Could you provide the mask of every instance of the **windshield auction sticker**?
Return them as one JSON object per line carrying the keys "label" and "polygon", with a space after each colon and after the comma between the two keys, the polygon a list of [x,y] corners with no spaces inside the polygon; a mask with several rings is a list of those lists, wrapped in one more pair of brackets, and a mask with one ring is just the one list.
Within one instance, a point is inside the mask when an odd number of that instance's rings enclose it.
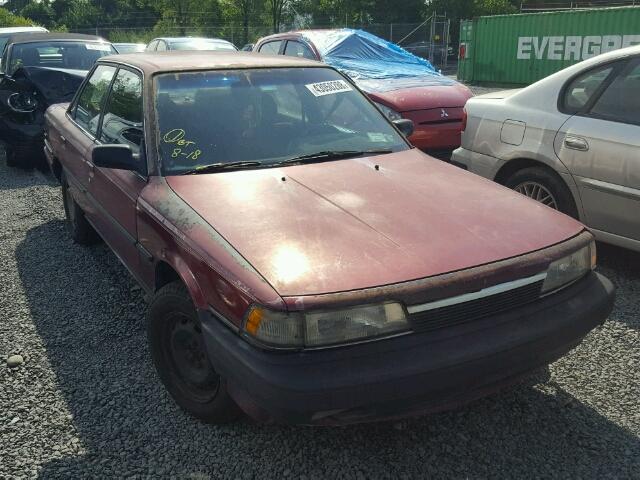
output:
{"label": "windshield auction sticker", "polygon": [[333,94],[351,91],[352,89],[350,85],[346,81],[342,80],[336,80],[332,81],[328,81],[310,84],[305,85],[310,92],[317,97]]}

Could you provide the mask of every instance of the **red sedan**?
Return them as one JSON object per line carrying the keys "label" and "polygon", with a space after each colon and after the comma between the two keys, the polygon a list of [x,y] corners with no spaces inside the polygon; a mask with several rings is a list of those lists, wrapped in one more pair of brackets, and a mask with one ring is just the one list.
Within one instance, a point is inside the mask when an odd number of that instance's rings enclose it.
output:
{"label": "red sedan", "polygon": [[437,72],[429,62],[406,51],[398,46],[361,30],[340,29],[336,30],[319,30],[297,31],[274,35],[260,39],[253,48],[254,52],[300,57],[322,61],[347,74],[384,112],[391,120],[406,118],[414,121],[415,129],[409,140],[417,147],[437,157],[448,158],[452,150],[460,146],[463,114],[463,107],[473,93],[467,87]]}
{"label": "red sedan", "polygon": [[407,142],[398,126],[410,133],[409,120],[390,121],[337,70],[317,62],[251,54],[165,52],[112,56],[99,60],[70,104],[53,105],[46,113],[46,154],[53,171],[60,176],[70,235],[84,245],[103,238],[148,294],[147,333],[158,375],[178,405],[207,423],[230,421],[242,410],[258,420],[308,424],[337,424],[416,414],[454,407],[509,384],[564,355],[607,318],[613,304],[613,285],[596,271],[594,238],[579,222],[519,194],[422,153]]}

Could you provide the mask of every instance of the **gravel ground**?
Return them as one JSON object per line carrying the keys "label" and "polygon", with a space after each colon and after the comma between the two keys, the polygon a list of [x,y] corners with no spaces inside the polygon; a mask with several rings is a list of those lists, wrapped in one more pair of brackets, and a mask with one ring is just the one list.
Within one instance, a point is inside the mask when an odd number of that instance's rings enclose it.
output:
{"label": "gravel ground", "polygon": [[[224,427],[203,426],[185,415],[174,405],[157,380],[148,354],[142,319],[145,306],[140,291],[106,246],[85,248],[72,244],[64,227],[59,187],[45,174],[6,169],[0,158],[0,440],[0,478],[24,478],[173,477],[199,479],[224,477],[245,478],[427,478],[543,478],[640,478],[640,255],[601,245],[601,269],[619,288],[614,312],[605,326],[591,333],[579,348],[551,367],[551,380],[534,386],[523,385],[455,411],[412,420],[336,428],[297,428],[256,425],[247,420]],[[24,363],[13,369],[5,361],[12,353],[22,355]]]}

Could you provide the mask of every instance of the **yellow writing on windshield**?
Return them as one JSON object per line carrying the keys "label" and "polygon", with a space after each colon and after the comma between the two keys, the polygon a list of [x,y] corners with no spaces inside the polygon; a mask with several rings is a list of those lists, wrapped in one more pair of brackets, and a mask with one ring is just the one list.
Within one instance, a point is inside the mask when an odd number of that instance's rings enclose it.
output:
{"label": "yellow writing on windshield", "polygon": [[164,143],[172,144],[181,148],[174,148],[171,154],[172,159],[183,157],[193,160],[197,160],[203,152],[201,150],[196,148],[191,151],[185,151],[183,147],[187,147],[191,145],[196,146],[196,142],[185,138],[186,134],[184,129],[172,129],[164,134],[162,138]]}
{"label": "yellow writing on windshield", "polygon": [[195,141],[185,140],[185,136],[186,134],[184,129],[173,129],[164,134],[163,141],[166,143],[176,144],[180,146],[187,146],[192,144],[195,145]]}

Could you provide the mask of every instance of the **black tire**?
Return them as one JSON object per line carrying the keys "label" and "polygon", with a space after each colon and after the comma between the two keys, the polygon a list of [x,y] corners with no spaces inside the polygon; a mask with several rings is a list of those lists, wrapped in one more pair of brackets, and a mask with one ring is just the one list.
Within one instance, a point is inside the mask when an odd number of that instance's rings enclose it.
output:
{"label": "black tire", "polygon": [[100,237],[86,219],[84,212],[75,201],[72,196],[64,174],[61,178],[61,186],[62,198],[69,231],[73,241],[81,245],[91,245],[99,242]]}
{"label": "black tire", "polygon": [[571,193],[567,186],[559,176],[553,172],[541,167],[529,167],[518,171],[513,174],[506,180],[505,185],[510,188],[516,190],[525,188],[525,185],[537,185],[541,186],[551,194],[555,205],[548,205],[574,218],[578,219],[578,213],[575,202]]}
{"label": "black tire", "polygon": [[5,153],[6,163],[8,167],[16,168],[21,167],[25,167],[21,164],[20,159],[20,154],[16,152],[15,148],[9,146],[5,146]]}
{"label": "black tire", "polygon": [[211,365],[204,344],[196,310],[186,289],[182,283],[176,281],[164,286],[154,295],[147,312],[147,333],[151,354],[158,374],[165,387],[178,405],[184,410],[201,421],[216,424],[227,423],[236,419],[240,414],[240,410],[228,393],[226,382]]}

